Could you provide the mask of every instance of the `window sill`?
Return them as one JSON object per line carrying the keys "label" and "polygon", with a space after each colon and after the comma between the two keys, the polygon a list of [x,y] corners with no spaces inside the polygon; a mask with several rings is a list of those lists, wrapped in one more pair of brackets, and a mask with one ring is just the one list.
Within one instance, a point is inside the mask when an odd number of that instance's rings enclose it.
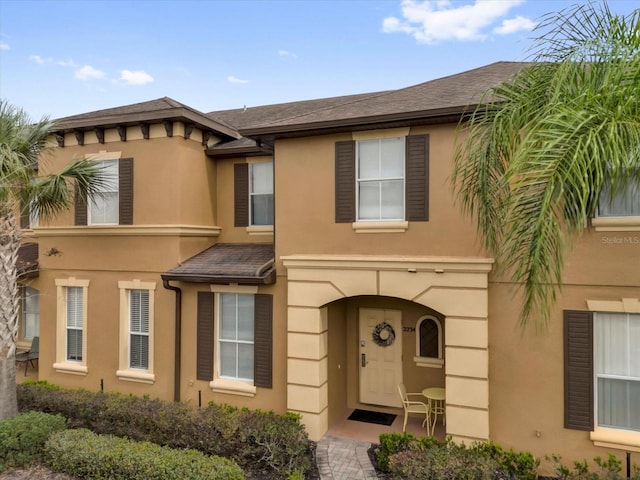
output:
{"label": "window sill", "polygon": [[594,431],[590,433],[590,438],[596,446],[640,452],[640,432],[626,430],[606,428],[596,427]]}
{"label": "window sill", "polygon": [[131,369],[125,370],[117,370],[116,374],[119,380],[149,384],[153,384],[155,381],[155,375],[141,370],[139,371]]}
{"label": "window sill", "polygon": [[246,230],[249,235],[273,235],[274,229],[273,225],[267,225],[263,226],[250,226],[246,227]]}
{"label": "window sill", "polygon": [[254,397],[256,393],[256,387],[247,383],[240,381],[228,379],[222,379],[218,378],[210,382],[210,386],[213,392],[244,396],[250,397]]}
{"label": "window sill", "polygon": [[355,222],[351,224],[356,233],[404,233],[408,228],[408,221],[373,221],[371,222]]}
{"label": "window sill", "polygon": [[54,363],[53,366],[56,372],[61,373],[79,375],[87,375],[88,371],[88,367],[80,363],[72,362],[61,362],[59,363]]}
{"label": "window sill", "polygon": [[619,217],[598,217],[592,219],[592,224],[596,231],[640,231],[640,216],[621,216]]}
{"label": "window sill", "polygon": [[444,359],[439,359],[424,357],[414,357],[413,359],[417,367],[421,367],[438,368],[442,368],[444,364]]}

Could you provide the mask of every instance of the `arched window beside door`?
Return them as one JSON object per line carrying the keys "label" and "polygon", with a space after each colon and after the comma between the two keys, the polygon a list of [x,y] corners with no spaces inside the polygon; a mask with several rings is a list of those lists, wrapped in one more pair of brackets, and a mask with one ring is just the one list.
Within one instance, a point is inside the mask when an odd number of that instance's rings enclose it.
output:
{"label": "arched window beside door", "polygon": [[416,327],[416,355],[413,359],[417,366],[436,368],[442,368],[444,363],[443,354],[443,333],[441,320],[431,315],[422,316],[417,322]]}

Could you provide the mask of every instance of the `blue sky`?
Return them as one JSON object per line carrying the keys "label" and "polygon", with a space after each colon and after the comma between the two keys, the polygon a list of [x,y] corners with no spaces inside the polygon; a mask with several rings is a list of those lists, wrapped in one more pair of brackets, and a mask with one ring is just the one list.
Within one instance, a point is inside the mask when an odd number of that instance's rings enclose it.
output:
{"label": "blue sky", "polygon": [[[27,111],[34,120],[44,115],[55,118],[168,96],[203,112],[400,88],[498,61],[526,60],[533,27],[543,15],[581,2],[577,0],[316,0],[107,0],[0,0],[0,96]],[[610,10],[626,15],[639,5],[637,0],[609,0]]]}

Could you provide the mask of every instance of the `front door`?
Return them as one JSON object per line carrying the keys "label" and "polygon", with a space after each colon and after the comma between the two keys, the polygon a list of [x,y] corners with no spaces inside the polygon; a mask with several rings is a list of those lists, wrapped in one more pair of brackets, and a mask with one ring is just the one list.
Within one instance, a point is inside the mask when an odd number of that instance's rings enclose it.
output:
{"label": "front door", "polygon": [[359,312],[359,340],[360,402],[368,404],[397,407],[402,407],[397,385],[402,382],[402,334],[401,311],[377,309],[361,308]]}

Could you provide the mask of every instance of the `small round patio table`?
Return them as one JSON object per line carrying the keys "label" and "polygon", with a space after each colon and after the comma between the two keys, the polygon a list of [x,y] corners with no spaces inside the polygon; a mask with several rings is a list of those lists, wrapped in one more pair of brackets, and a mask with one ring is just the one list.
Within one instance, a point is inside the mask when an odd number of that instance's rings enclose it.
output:
{"label": "small round patio table", "polygon": [[427,435],[433,435],[435,431],[435,426],[437,422],[438,415],[442,416],[443,425],[446,425],[445,416],[445,400],[446,396],[445,392],[445,388],[439,387],[430,387],[422,390],[422,394],[427,400],[428,409],[427,420]]}

